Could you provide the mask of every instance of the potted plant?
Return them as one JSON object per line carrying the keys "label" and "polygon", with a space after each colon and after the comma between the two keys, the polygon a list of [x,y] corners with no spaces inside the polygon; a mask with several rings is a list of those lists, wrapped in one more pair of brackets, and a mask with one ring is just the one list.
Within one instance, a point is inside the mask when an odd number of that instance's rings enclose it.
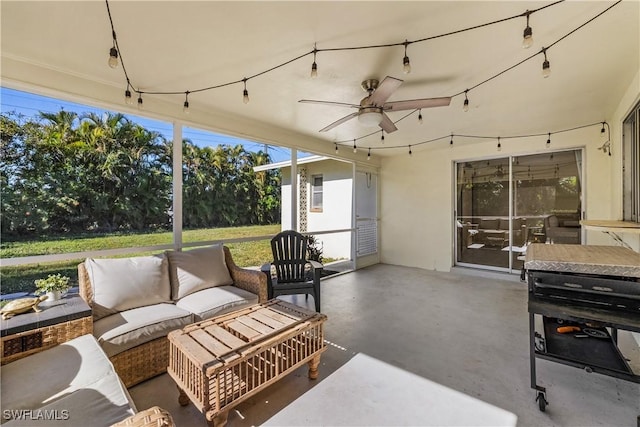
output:
{"label": "potted plant", "polygon": [[50,275],[44,279],[39,279],[34,281],[37,289],[34,294],[47,294],[49,302],[61,299],[62,295],[70,288],[69,283],[70,277],[60,275],[59,273],[55,275]]}

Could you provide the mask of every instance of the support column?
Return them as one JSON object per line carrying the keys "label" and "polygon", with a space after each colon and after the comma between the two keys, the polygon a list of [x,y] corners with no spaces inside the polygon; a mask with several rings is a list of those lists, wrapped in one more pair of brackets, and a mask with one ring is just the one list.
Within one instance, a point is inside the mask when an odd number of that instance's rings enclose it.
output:
{"label": "support column", "polygon": [[298,214],[298,197],[299,191],[298,180],[297,173],[298,175],[297,162],[297,150],[293,148],[291,150],[291,220],[290,229],[298,231],[298,223],[297,218]]}
{"label": "support column", "polygon": [[182,194],[183,187],[182,172],[182,125],[178,122],[173,122],[173,137],[172,168],[173,184],[172,191],[173,195],[172,200],[172,205],[173,215],[172,219],[173,233],[173,242],[175,250],[181,250],[182,246],[182,225],[183,219],[182,200],[183,202]]}
{"label": "support column", "polygon": [[299,204],[299,229],[298,231],[302,233],[307,232],[307,223],[308,201],[308,180],[307,169],[303,166],[299,171],[299,193],[300,197]]}

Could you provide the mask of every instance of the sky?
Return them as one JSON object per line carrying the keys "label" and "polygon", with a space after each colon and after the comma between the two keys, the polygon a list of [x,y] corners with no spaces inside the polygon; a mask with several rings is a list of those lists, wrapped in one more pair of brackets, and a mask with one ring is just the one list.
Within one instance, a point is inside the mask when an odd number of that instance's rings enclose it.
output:
{"label": "sky", "polygon": [[[56,113],[62,110],[80,113],[90,112],[99,114],[103,114],[106,110],[94,107],[20,91],[2,87],[0,89],[1,113],[15,112],[29,118],[36,118],[40,112]],[[264,144],[192,128],[183,127],[183,138],[188,138],[195,144],[202,147],[207,146],[214,146],[224,144],[233,145],[242,144],[248,151],[255,151],[264,150]],[[159,132],[166,138],[170,140],[174,137],[171,123],[129,114],[125,114],[126,117],[150,130]],[[274,146],[269,146],[268,151],[273,163],[290,159],[290,149]],[[305,155],[302,153],[298,153],[300,158]]]}

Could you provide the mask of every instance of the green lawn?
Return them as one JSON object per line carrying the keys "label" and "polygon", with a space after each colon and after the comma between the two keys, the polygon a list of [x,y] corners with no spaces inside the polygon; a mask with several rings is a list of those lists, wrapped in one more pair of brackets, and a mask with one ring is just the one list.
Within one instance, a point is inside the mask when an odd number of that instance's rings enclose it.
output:
{"label": "green lawn", "polygon": [[[83,251],[171,244],[173,235],[169,232],[160,233],[130,234],[111,234],[98,237],[84,235],[15,242],[3,241],[0,245],[0,257],[5,258],[52,254],[79,252]],[[60,273],[70,277],[72,286],[77,285],[77,266],[83,259],[69,261],[33,264],[14,267],[4,267],[0,269],[0,290],[2,294],[18,292],[31,292],[35,290],[34,280],[43,278],[50,274]],[[274,235],[280,231],[280,224],[272,225],[190,230],[183,230],[183,239],[185,243],[200,241],[221,240],[255,236]],[[251,242],[233,243],[227,245],[231,250],[235,262],[240,266],[258,266],[270,261],[272,257],[268,240]],[[146,255],[151,253],[135,253],[126,256]]]}

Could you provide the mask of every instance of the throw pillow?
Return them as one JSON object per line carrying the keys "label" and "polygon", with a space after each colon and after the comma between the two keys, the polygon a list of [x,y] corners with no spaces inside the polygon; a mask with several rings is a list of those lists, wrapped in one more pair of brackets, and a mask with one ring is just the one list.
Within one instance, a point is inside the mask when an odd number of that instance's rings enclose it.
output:
{"label": "throw pillow", "polygon": [[94,304],[93,311],[95,320],[129,309],[165,302],[170,302],[170,285],[168,261],[164,253],[156,256],[135,257],[116,259],[97,259],[87,258],[85,263],[94,293]]}
{"label": "throw pillow", "polygon": [[220,244],[210,246],[181,252],[175,251],[171,251],[167,252],[169,262],[172,293],[172,299],[177,300],[185,296],[200,290],[212,287],[226,285],[231,285],[233,281],[226,265],[223,246]]}

